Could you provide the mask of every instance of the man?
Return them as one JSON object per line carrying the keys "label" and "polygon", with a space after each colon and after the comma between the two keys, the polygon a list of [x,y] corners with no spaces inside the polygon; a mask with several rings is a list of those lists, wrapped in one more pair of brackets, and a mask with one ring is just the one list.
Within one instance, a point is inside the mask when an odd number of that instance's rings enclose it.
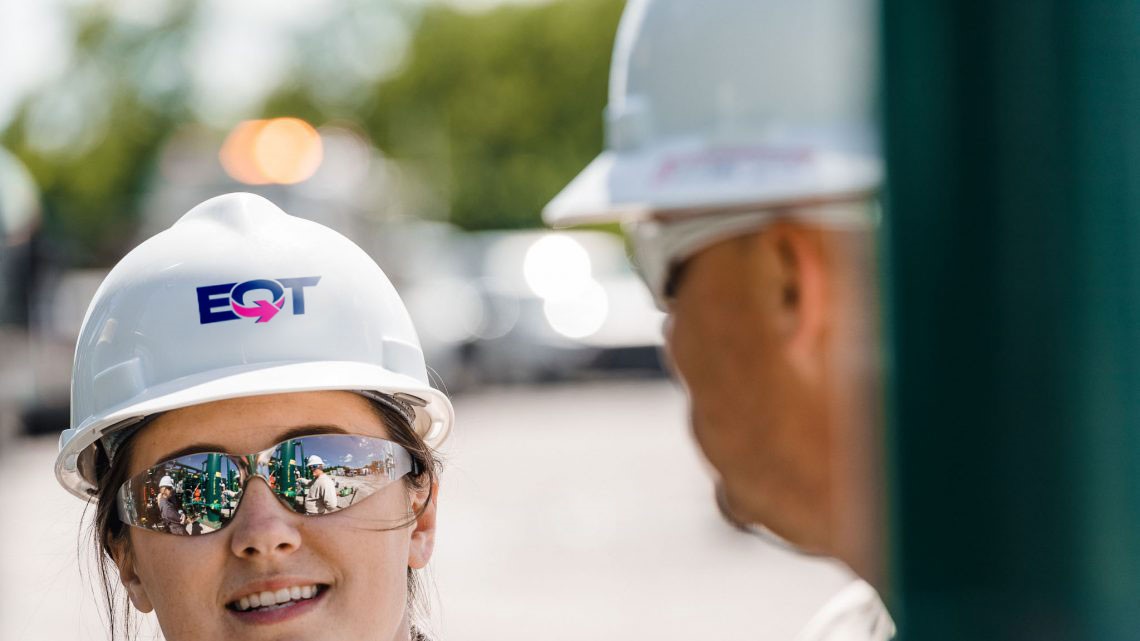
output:
{"label": "man", "polygon": [[[726,517],[750,530],[771,533],[799,550],[837,557],[875,585],[883,585],[882,484],[878,431],[879,398],[874,246],[875,196],[882,177],[873,128],[875,20],[872,0],[630,0],[623,15],[615,47],[606,117],[607,149],[547,206],[543,216],[554,226],[620,220],[630,237],[639,267],[660,307],[669,312],[666,334],[668,352],[690,395],[693,434],[719,475],[718,500]],[[835,599],[801,638],[888,638],[894,629],[873,590],[861,581]],[[838,628],[862,630],[852,637]]]}
{"label": "man", "polygon": [[337,507],[337,496],[335,483],[330,475],[326,474],[323,469],[324,465],[323,459],[315,454],[308,458],[307,465],[313,477],[311,481],[307,479],[299,478],[300,482],[308,487],[305,500],[307,514],[322,514]]}
{"label": "man", "polygon": [[164,476],[160,479],[159,488],[159,495],[157,500],[159,509],[161,522],[167,530],[173,534],[182,535],[188,534],[185,527],[186,520],[179,501],[175,497],[175,485],[171,476]]}

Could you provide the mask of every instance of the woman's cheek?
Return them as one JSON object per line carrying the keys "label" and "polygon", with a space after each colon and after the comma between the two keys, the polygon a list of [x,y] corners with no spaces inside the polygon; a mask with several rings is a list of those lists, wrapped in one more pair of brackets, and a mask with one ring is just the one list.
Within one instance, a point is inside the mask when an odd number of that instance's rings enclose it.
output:
{"label": "woman's cheek", "polygon": [[339,583],[329,604],[333,609],[333,618],[348,629],[342,632],[348,638],[367,638],[378,633],[378,638],[385,639],[400,629],[406,618],[407,588],[407,538],[403,530],[380,532],[352,527],[336,528],[339,534],[320,537],[321,542],[312,544],[336,569]]}
{"label": "woman's cheek", "polygon": [[136,535],[132,534],[135,566],[140,588],[152,605],[168,641],[178,641],[182,639],[203,638],[219,629],[226,612],[218,601],[219,589],[223,582],[224,562],[224,541],[203,537],[196,539],[162,534],[142,533]]}

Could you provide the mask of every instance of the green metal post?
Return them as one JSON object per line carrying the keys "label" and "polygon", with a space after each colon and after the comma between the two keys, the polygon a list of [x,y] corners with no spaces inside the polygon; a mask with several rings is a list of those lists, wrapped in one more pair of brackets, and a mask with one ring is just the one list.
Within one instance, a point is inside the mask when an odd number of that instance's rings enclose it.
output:
{"label": "green metal post", "polygon": [[203,479],[204,489],[203,497],[206,504],[209,505],[220,501],[220,490],[218,480],[220,469],[221,455],[217,454],[208,454],[205,474]]}
{"label": "green metal post", "polygon": [[884,0],[884,115],[889,178],[886,253],[888,258],[893,391],[889,441],[892,488],[892,600],[903,640],[928,641],[978,639],[1115,641],[1140,639],[1140,4],[1135,0],[1041,0],[1018,2]]}
{"label": "green metal post", "polygon": [[291,440],[285,443],[282,449],[281,457],[282,473],[279,478],[284,482],[280,490],[291,496],[295,493],[296,489],[297,467],[298,464],[297,457],[301,455],[297,450],[297,446],[296,442]]}

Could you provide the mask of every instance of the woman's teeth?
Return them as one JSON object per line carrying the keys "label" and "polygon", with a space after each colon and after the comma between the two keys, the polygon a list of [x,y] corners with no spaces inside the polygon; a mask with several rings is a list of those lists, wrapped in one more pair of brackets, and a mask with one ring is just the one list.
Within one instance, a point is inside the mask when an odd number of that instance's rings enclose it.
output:
{"label": "woman's teeth", "polygon": [[248,595],[239,599],[233,606],[237,611],[245,611],[256,608],[270,608],[287,604],[294,601],[300,601],[312,598],[318,593],[319,589],[317,585],[308,585],[304,586],[293,586],[289,588],[283,588],[276,591],[265,591]]}

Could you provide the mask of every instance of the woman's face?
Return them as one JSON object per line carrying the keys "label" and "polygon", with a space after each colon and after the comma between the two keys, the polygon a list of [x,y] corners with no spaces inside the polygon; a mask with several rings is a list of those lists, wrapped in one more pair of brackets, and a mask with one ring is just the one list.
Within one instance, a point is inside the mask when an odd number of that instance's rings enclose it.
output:
{"label": "woman's face", "polygon": [[[180,536],[129,527],[129,546],[115,555],[121,577],[133,603],[140,611],[155,611],[167,641],[211,639],[311,639],[408,640],[406,568],[422,568],[430,558],[434,537],[435,501],[420,518],[406,527],[380,532],[381,528],[408,521],[413,510],[423,505],[429,492],[412,492],[403,481],[393,483],[350,509],[317,517],[294,513],[279,503],[263,480],[253,479],[248,485],[234,520],[218,532],[201,536]],[[203,444],[202,450],[244,454],[263,450],[287,438],[284,434],[303,427],[388,438],[388,430],[365,398],[349,392],[306,392],[224,400],[172,411],[161,416],[134,436],[128,474],[134,475],[188,447]],[[230,605],[248,594],[296,587],[307,593],[307,586],[318,586],[317,597],[256,615],[236,611]]]}

